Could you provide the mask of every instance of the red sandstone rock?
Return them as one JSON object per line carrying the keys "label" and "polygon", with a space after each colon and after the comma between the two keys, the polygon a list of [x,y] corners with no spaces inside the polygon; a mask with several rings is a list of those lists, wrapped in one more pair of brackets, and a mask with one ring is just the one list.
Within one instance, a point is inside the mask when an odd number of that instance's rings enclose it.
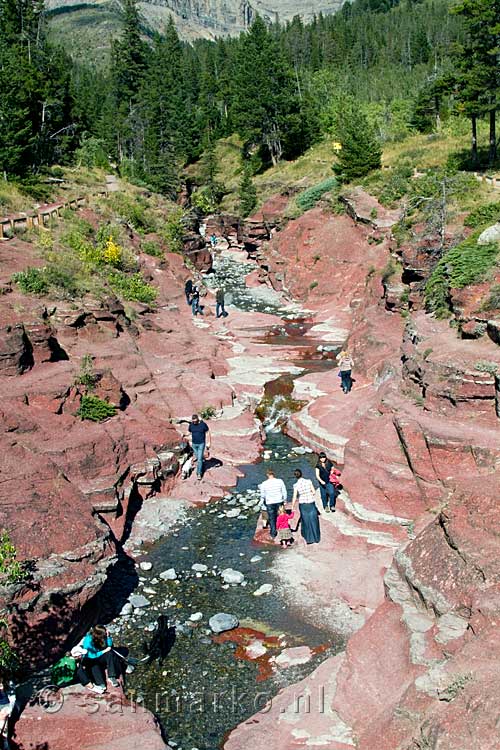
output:
{"label": "red sandstone rock", "polygon": [[66,750],[77,747],[83,750],[128,750],[139,747],[143,750],[166,750],[167,746],[162,739],[159,728],[153,716],[141,706],[127,701],[121,692],[115,689],[104,696],[96,696],[78,685],[61,691],[55,696],[55,700],[63,698],[64,702],[61,708],[53,713],[35,705],[25,710],[16,726],[14,742],[17,750],[30,750],[34,747],[33,742],[36,737],[37,746],[53,750]]}

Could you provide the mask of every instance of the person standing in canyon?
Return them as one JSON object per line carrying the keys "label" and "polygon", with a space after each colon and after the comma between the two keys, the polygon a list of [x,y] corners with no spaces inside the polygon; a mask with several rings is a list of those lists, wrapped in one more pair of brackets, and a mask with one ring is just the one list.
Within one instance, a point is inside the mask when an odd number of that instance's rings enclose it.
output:
{"label": "person standing in canyon", "polygon": [[209,428],[205,421],[199,418],[198,414],[193,414],[188,429],[191,434],[192,440],[192,446],[193,452],[196,457],[196,470],[198,480],[201,480],[203,475],[203,467],[205,452],[209,455],[211,443],[211,436]]}
{"label": "person standing in canyon", "polygon": [[222,317],[226,317],[228,314],[225,309],[225,299],[224,290],[221,288],[216,288],[216,318]]}
{"label": "person standing in canyon", "polygon": [[286,502],[287,496],[286,487],[282,479],[277,478],[272,469],[268,469],[266,473],[268,478],[260,484],[260,494],[261,500],[265,503],[267,511],[271,538],[275,539],[277,535],[277,527],[276,522],[280,505]]}
{"label": "person standing in canyon", "polygon": [[189,305],[191,305],[191,297],[193,289],[193,282],[191,278],[189,278],[185,283],[184,289],[187,303]]}
{"label": "person standing in canyon", "polygon": [[341,379],[341,386],[345,394],[349,393],[352,387],[352,379],[351,374],[354,363],[351,357],[347,351],[343,350],[338,354],[337,360],[339,367]]}
{"label": "person standing in canyon", "polygon": [[327,512],[335,512],[336,496],[335,487],[331,481],[330,476],[333,466],[332,462],[327,457],[325,453],[321,452],[318,457],[318,462],[315,471],[319,486],[323,508]]}
{"label": "person standing in canyon", "polygon": [[191,294],[191,301],[192,313],[194,317],[198,314],[203,314],[200,305],[200,294],[199,290],[197,286],[193,286]]}
{"label": "person standing in canyon", "polygon": [[316,505],[316,493],[312,480],[304,478],[300,469],[295,469],[294,474],[296,481],[293,487],[292,514],[298,501],[300,516],[301,534],[307,544],[318,543],[320,542],[319,512]]}

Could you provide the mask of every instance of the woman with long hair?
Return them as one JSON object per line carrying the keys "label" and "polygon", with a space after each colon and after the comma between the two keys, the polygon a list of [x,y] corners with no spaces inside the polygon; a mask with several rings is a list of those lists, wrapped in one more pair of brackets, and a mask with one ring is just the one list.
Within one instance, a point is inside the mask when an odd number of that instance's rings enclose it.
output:
{"label": "woman with long hair", "polygon": [[294,512],[297,501],[298,502],[300,517],[301,533],[307,544],[315,543],[319,543],[320,538],[319,513],[316,504],[316,492],[312,481],[303,477],[301,469],[295,469],[294,474],[297,480],[293,487],[292,512]]}
{"label": "woman with long hair", "polygon": [[118,678],[121,670],[119,658],[113,649],[113,642],[105,626],[96,624],[83,639],[81,652],[83,656],[77,674],[82,685],[99,694],[106,692],[106,672],[110,683],[114,688],[119,686]]}

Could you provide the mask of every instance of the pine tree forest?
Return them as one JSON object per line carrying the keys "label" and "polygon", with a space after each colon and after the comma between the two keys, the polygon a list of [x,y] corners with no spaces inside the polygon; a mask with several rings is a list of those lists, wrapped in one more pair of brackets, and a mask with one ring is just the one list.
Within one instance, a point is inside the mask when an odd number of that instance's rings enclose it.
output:
{"label": "pine tree forest", "polygon": [[[175,199],[181,186],[183,167],[203,157],[205,181],[213,199],[218,198],[213,166],[213,145],[217,139],[237,133],[243,144],[241,157],[247,192],[251,175],[280,160],[295,158],[326,135],[352,141],[354,130],[362,128],[369,156],[367,169],[378,166],[382,143],[403,138],[411,131],[432,132],[448,117],[460,115],[470,120],[472,162],[478,166],[477,121],[486,120],[490,129],[488,164],[496,160],[495,117],[500,95],[499,34],[500,0],[421,0],[354,0],[333,16],[319,16],[306,26],[298,16],[285,25],[267,25],[257,16],[249,30],[238,37],[188,43],[180,41],[172,19],[164,35],[148,38],[143,34],[135,0],[125,1],[121,34],[113,43],[108,66],[94,67],[75,60],[48,40],[44,0],[0,0],[0,174],[27,186],[52,163],[115,164],[121,174]],[[346,179],[363,173],[363,165],[345,166]]]}

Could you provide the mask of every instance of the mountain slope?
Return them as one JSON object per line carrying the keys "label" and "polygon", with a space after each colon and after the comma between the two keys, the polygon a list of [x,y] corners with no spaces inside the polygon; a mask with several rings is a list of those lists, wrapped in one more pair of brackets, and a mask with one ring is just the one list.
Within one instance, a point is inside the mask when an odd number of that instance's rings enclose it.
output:
{"label": "mountain slope", "polygon": [[[171,14],[182,39],[193,39],[199,37],[210,38],[236,34],[248,27],[257,13],[270,22],[289,20],[298,14],[306,21],[321,13],[326,14],[333,13],[341,7],[343,0],[314,0],[306,4],[303,0],[211,0],[152,0],[147,2],[139,2],[138,7],[146,27],[152,30],[161,30]],[[83,3],[76,3],[72,0],[47,0],[46,7],[51,17],[51,25],[56,36],[78,40],[76,52],[88,51],[88,42],[94,47],[109,46],[111,38],[118,26],[120,3],[116,1],[91,0]],[[99,41],[97,45],[93,43],[97,37]]]}

